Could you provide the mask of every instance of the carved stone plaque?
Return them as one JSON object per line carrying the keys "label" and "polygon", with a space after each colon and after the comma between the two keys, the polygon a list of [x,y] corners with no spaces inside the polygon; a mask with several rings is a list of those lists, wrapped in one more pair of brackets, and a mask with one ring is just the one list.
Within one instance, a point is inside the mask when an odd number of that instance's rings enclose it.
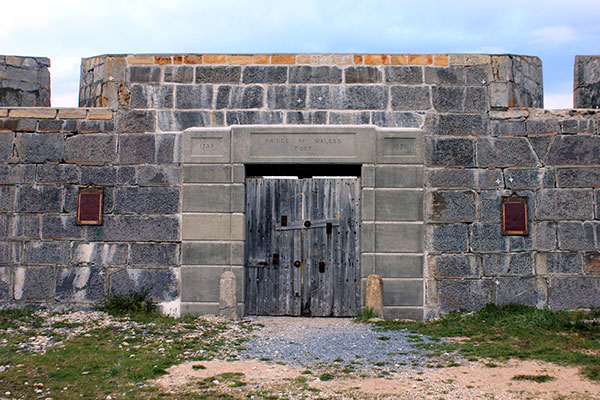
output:
{"label": "carved stone plaque", "polygon": [[528,235],[529,231],[528,227],[527,196],[510,195],[512,196],[502,196],[502,235]]}
{"label": "carved stone plaque", "polygon": [[79,189],[77,215],[77,225],[101,225],[102,221],[103,187],[83,187]]}

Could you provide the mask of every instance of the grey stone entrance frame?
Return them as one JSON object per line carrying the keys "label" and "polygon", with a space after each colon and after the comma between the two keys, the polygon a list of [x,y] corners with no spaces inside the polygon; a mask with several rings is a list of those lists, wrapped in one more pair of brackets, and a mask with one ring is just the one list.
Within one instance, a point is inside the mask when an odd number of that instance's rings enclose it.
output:
{"label": "grey stone entrance frame", "polygon": [[364,289],[368,275],[378,273],[384,280],[384,314],[386,318],[405,318],[422,319],[424,306],[423,253],[424,249],[423,196],[423,172],[424,156],[423,131],[410,128],[380,128],[373,126],[267,126],[253,125],[222,128],[191,128],[183,131],[182,150],[183,177],[182,192],[182,231],[181,310],[183,314],[217,314],[219,307],[219,278],[224,271],[232,271],[237,278],[238,315],[244,315],[244,244],[245,164],[310,164],[361,165],[361,242],[362,296],[364,305]]}

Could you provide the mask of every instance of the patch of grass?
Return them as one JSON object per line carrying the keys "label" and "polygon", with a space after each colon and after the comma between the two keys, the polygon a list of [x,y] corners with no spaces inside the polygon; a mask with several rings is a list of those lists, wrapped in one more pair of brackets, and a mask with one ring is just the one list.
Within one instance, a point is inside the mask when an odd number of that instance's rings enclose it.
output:
{"label": "patch of grass", "polygon": [[200,364],[196,364],[192,366],[192,369],[195,370],[203,370],[207,368],[204,365]]}
{"label": "patch of grass", "polygon": [[149,298],[150,288],[143,288],[139,291],[131,292],[127,294],[123,295],[116,294],[112,292],[101,301],[94,306],[96,310],[105,312],[113,316],[122,316],[129,315],[145,317],[146,316],[154,316],[157,312],[157,305]]}
{"label": "patch of grass", "polygon": [[357,322],[365,322],[369,320],[370,319],[377,317],[377,315],[375,314],[373,309],[368,307],[364,307],[358,314],[355,318],[356,323]]}
{"label": "patch of grass", "polygon": [[513,376],[512,380],[521,381],[526,381],[524,380],[540,383],[542,383],[555,380],[556,378],[546,374],[542,374],[544,375],[517,375]]}
{"label": "patch of grass", "polygon": [[385,341],[390,340],[390,337],[386,336],[380,336],[376,338],[379,340]]}
{"label": "patch of grass", "polygon": [[[540,360],[565,365],[579,366],[584,375],[593,380],[600,380],[600,325],[598,321],[600,310],[575,312],[542,310],[516,305],[498,306],[488,305],[476,313],[453,312],[437,320],[425,322],[399,321],[387,321],[377,322],[376,326],[384,330],[408,330],[412,332],[437,337],[458,337],[466,338],[455,343],[436,342],[434,345],[440,350],[451,352],[457,350],[468,359],[478,359],[505,360],[511,358]],[[409,335],[409,339],[416,340],[415,335]]]}
{"label": "patch of grass", "polygon": [[320,381],[328,381],[333,379],[334,377],[334,375],[330,373],[324,373],[320,375],[319,378]]}

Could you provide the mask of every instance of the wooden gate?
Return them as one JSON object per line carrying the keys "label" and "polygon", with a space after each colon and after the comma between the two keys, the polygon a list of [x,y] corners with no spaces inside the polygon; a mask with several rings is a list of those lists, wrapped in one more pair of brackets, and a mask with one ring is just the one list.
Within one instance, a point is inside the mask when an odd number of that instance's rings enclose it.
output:
{"label": "wooden gate", "polygon": [[342,179],[274,179],[246,178],[246,243],[245,272],[246,286],[245,301],[246,313],[252,315],[355,316],[360,306],[360,182],[358,178]]}

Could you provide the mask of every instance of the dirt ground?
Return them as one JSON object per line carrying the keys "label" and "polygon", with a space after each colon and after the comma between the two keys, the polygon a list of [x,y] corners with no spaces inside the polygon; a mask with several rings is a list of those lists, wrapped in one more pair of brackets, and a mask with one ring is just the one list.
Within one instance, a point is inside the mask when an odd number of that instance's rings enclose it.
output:
{"label": "dirt ground", "polygon": [[[171,367],[166,375],[155,381],[166,392],[196,390],[194,383],[207,378],[215,378],[210,381],[212,389],[240,397],[261,398],[251,393],[266,393],[294,398],[342,398],[365,399],[388,398],[430,399],[600,399],[600,384],[589,381],[579,374],[577,368],[560,366],[545,362],[512,360],[496,367],[486,366],[484,362],[468,362],[460,366],[444,368],[426,368],[420,371],[408,367],[383,378],[360,373],[336,377],[332,380],[322,381],[316,376],[304,373],[304,368],[252,361],[218,361],[189,362]],[[550,375],[554,380],[541,383],[512,379],[518,375]],[[244,375],[238,379],[244,383],[238,387],[225,380],[221,382],[217,376],[226,373],[240,373]],[[192,368],[200,363],[204,369]]]}

